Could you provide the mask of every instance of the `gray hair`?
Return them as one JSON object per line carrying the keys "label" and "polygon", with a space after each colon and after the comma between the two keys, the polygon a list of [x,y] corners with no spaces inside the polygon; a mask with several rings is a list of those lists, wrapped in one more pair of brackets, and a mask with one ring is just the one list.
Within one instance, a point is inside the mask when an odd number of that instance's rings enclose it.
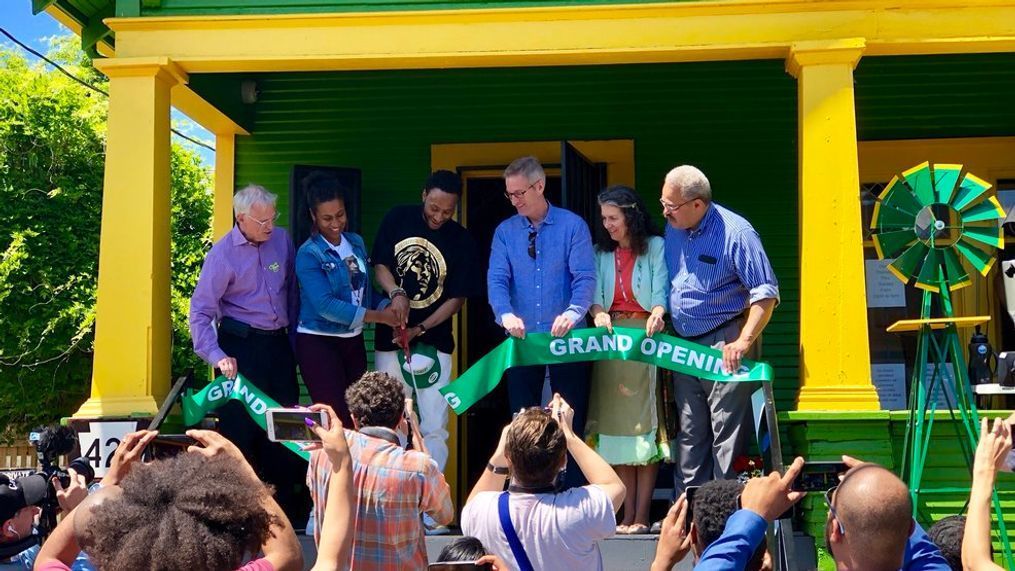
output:
{"label": "gray hair", "polygon": [[701,170],[693,166],[687,165],[683,165],[672,169],[667,174],[665,178],[665,185],[680,191],[681,195],[684,200],[700,199],[706,202],[710,202],[712,198],[712,194],[710,184],[708,180]]}
{"label": "gray hair", "polygon": [[249,184],[234,195],[233,200],[233,205],[234,215],[244,214],[248,214],[251,207],[255,204],[263,204],[267,206],[275,207],[277,202],[277,195],[270,192],[262,186],[254,184]]}
{"label": "gray hair", "polygon": [[545,180],[545,172],[541,164],[537,158],[533,156],[527,156],[513,160],[505,169],[503,175],[505,179],[509,177],[521,174],[525,176],[528,182],[533,183],[539,180]]}

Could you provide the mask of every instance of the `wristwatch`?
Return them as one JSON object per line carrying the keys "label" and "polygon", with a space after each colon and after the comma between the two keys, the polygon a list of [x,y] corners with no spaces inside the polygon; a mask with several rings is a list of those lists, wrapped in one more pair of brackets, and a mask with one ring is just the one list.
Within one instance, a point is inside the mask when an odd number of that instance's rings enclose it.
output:
{"label": "wristwatch", "polygon": [[502,475],[506,476],[510,473],[508,467],[500,467],[496,466],[489,462],[488,463],[486,468],[496,475]]}

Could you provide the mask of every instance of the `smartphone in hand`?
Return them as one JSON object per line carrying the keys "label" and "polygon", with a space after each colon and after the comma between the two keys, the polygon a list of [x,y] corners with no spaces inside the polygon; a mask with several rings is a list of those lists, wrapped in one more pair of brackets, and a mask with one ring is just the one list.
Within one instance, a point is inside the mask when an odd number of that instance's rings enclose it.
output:
{"label": "smartphone in hand", "polygon": [[319,437],[312,431],[307,423],[308,419],[326,429],[330,428],[327,414],[322,411],[315,411],[299,408],[270,408],[265,412],[268,436],[269,440],[275,442],[305,442],[320,441]]}

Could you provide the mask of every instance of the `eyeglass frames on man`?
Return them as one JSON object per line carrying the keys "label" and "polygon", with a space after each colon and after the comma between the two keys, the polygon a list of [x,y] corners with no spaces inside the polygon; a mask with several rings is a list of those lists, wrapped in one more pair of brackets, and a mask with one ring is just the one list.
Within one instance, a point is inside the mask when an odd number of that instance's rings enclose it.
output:
{"label": "eyeglass frames on man", "polygon": [[536,259],[536,241],[537,233],[534,229],[529,231],[528,238],[528,254],[532,259]]}
{"label": "eyeglass frames on man", "polygon": [[846,532],[842,523],[837,514],[833,505],[833,495],[839,486],[833,486],[824,493],[824,500],[832,517],[835,518],[840,533],[844,535]]}
{"label": "eyeglass frames on man", "polygon": [[276,213],[273,217],[262,221],[255,218],[247,213],[245,216],[260,226],[262,230],[266,228],[269,224],[273,226],[277,223],[280,218],[280,214]]}
{"label": "eyeglass frames on man", "polygon": [[520,199],[531,189],[541,181],[537,180],[524,189],[517,192],[513,192],[505,191],[504,195],[509,201],[513,199]]}
{"label": "eyeglass frames on man", "polygon": [[698,199],[696,197],[691,199],[677,205],[673,205],[663,200],[660,200],[664,215],[668,212],[677,212],[681,208],[686,205]]}

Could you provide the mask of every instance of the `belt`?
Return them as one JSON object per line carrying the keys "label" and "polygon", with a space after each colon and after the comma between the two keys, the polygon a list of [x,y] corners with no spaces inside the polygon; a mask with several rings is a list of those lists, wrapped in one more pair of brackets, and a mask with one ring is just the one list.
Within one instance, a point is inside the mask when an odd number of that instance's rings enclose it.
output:
{"label": "belt", "polygon": [[732,323],[741,320],[744,316],[743,313],[721,323],[717,326],[701,334],[690,336],[677,334],[683,339],[695,342],[723,329]]}
{"label": "belt", "polygon": [[630,319],[646,319],[650,316],[649,312],[620,311],[610,311],[609,313],[611,320]]}
{"label": "belt", "polygon": [[256,328],[248,324],[230,317],[223,317],[220,322],[220,331],[244,338],[252,334],[267,336],[285,336],[288,330],[284,327],[271,330]]}

